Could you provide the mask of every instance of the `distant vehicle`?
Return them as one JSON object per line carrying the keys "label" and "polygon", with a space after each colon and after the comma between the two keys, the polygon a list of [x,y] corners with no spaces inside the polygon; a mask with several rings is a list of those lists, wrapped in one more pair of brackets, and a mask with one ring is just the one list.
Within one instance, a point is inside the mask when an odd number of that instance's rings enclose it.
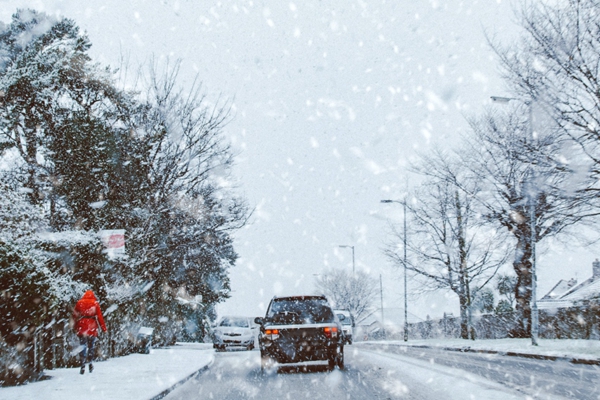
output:
{"label": "distant vehicle", "polygon": [[338,318],[334,313],[325,296],[292,296],[290,297],[275,297],[271,300],[265,318],[257,317],[254,322],[261,326],[258,338],[261,355],[261,369],[264,370],[274,363],[300,363],[312,361],[327,361],[329,370],[333,370],[336,366],[340,369],[344,369],[344,340],[342,327]]}
{"label": "distant vehicle", "polygon": [[354,319],[350,311],[346,310],[341,310],[337,309],[333,311],[338,317],[342,325],[344,336],[344,340],[346,344],[352,344],[353,338],[353,329],[355,325]]}
{"label": "distant vehicle", "polygon": [[228,348],[245,348],[251,351],[254,347],[255,335],[251,319],[247,317],[223,316],[212,329],[213,341],[213,347],[218,351],[224,351]]}
{"label": "distant vehicle", "polygon": [[138,353],[149,354],[152,346],[152,340],[154,332],[154,329],[149,327],[140,327],[137,334],[134,346],[134,351]]}

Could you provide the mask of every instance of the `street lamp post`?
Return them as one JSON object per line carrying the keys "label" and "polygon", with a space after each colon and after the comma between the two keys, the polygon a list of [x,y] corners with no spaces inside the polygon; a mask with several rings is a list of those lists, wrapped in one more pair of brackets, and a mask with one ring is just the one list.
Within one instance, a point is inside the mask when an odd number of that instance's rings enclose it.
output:
{"label": "street lamp post", "polygon": [[406,204],[406,200],[399,201],[397,200],[381,200],[381,203],[398,203],[403,205],[403,211],[404,215],[403,220],[403,236],[404,252],[403,256],[404,276],[404,341],[406,342],[408,339],[407,301],[407,231]]}
{"label": "street lamp post", "polygon": [[340,248],[351,248],[352,252],[352,266],[353,278],[355,275],[355,257],[354,246],[352,245],[339,245]]}
{"label": "street lamp post", "polygon": [[[537,303],[537,298],[536,252],[536,228],[535,213],[536,209],[534,189],[535,171],[532,160],[530,158],[530,180],[528,197],[529,205],[531,260],[532,287],[531,304],[530,302],[531,314],[531,335],[532,345],[538,346],[538,333],[539,319]],[[528,108],[528,128],[532,141],[535,140],[533,128],[532,100],[523,101]],[[491,96],[492,101],[497,103],[506,104],[513,100],[522,101],[518,99],[498,96]]]}
{"label": "street lamp post", "polygon": [[386,336],[385,326],[384,317],[383,298],[383,290],[382,281],[382,277],[381,273],[379,277],[380,279],[380,294],[381,314],[381,318],[382,320],[381,325],[383,332],[384,339]]}

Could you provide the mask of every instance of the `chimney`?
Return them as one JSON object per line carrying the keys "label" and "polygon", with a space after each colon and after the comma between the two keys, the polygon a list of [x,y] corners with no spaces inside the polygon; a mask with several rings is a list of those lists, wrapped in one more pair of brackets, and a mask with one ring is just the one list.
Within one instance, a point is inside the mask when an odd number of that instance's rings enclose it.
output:
{"label": "chimney", "polygon": [[600,278],[600,262],[597,258],[593,263],[593,273],[592,280],[595,280]]}

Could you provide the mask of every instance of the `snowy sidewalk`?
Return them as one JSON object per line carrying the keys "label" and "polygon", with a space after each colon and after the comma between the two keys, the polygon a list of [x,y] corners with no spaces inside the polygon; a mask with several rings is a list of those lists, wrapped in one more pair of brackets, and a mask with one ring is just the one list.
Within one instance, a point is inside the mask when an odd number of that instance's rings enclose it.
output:
{"label": "snowy sidewalk", "polygon": [[52,400],[74,399],[151,400],[210,365],[214,359],[214,351],[211,344],[179,343],[177,345],[164,349],[153,349],[149,355],[133,354],[94,363],[94,372],[90,374],[87,369],[84,375],[79,375],[79,368],[66,368],[46,371],[45,373],[50,379],[21,386],[0,388],[0,398],[15,400],[45,399]]}
{"label": "snowy sidewalk", "polygon": [[401,346],[430,347],[442,348],[447,350],[500,353],[505,355],[548,359],[563,359],[577,363],[587,363],[600,365],[600,340],[552,339],[538,339],[538,346],[533,346],[530,339],[500,339],[478,340],[448,339],[410,340],[406,341],[379,341],[357,342],[364,345],[375,344],[379,345],[384,344]]}

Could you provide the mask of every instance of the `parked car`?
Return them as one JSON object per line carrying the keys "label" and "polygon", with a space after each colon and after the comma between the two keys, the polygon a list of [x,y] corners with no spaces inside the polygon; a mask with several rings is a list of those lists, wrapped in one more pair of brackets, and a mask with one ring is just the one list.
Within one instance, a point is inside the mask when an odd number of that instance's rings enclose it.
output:
{"label": "parked car", "polygon": [[213,347],[218,351],[224,351],[228,348],[246,348],[248,351],[254,349],[255,335],[251,319],[247,317],[227,316],[223,316],[212,329],[213,341]]}
{"label": "parked car", "polygon": [[154,329],[149,327],[140,327],[137,334],[135,341],[134,350],[135,352],[145,354],[149,354],[152,346],[152,341],[154,333]]}
{"label": "parked car", "polygon": [[338,317],[341,323],[343,331],[346,344],[352,344],[353,338],[353,329],[355,325],[354,319],[350,311],[346,310],[341,310],[337,309],[333,311]]}
{"label": "parked car", "polygon": [[333,370],[336,366],[342,370],[344,366],[344,338],[341,324],[325,296],[291,296],[289,297],[275,297],[271,300],[264,318],[258,317],[254,320],[260,327],[258,338],[261,355],[261,369],[264,370],[275,363],[281,364],[290,363],[301,363],[309,361],[327,361],[329,369]]}

